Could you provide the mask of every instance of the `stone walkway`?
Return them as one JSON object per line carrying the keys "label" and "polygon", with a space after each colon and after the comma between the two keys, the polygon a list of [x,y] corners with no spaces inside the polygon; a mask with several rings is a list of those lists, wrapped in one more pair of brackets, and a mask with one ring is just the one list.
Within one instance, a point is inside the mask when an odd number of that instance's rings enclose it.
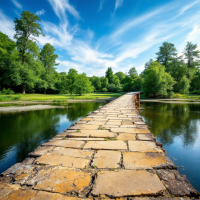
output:
{"label": "stone walkway", "polygon": [[199,194],[191,185],[186,178],[178,173],[177,168],[173,163],[166,155],[161,143],[157,142],[137,111],[134,101],[134,94],[128,93],[102,107],[76,123],[66,130],[39,147],[33,152],[21,163],[17,163],[2,174],[0,178],[0,199],[27,200],[47,200],[58,200],[99,199],[103,200],[112,199],[126,199],[130,200],[135,199],[189,199],[189,197],[194,197],[198,198]]}

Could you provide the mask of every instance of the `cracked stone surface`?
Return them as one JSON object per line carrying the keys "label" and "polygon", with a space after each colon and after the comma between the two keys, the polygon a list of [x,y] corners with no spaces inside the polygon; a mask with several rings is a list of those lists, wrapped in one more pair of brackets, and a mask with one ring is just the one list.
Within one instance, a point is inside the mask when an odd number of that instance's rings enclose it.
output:
{"label": "cracked stone surface", "polygon": [[159,177],[163,182],[164,185],[170,193],[174,196],[179,196],[177,197],[185,196],[189,196],[197,197],[200,195],[192,186],[189,182],[184,175],[180,175],[178,171],[176,170],[165,170],[161,169],[163,170],[158,170],[157,173]]}
{"label": "cracked stone surface", "polygon": [[43,168],[29,181],[25,182],[30,185],[34,185],[34,189],[61,193],[76,192],[80,192],[86,187],[90,184],[91,178],[90,174],[86,172],[78,171],[73,171],[65,169],[53,168]]}
{"label": "cracked stone surface", "polygon": [[148,153],[132,152],[124,152],[123,155],[123,162],[125,169],[161,169],[166,168],[171,169],[175,169],[177,168],[171,160],[163,153],[156,153],[152,152]]}
{"label": "cracked stone surface", "polygon": [[92,166],[96,166],[98,168],[111,168],[111,169],[115,168],[119,168],[120,167],[121,153],[122,152],[116,151],[103,151],[99,150],[95,155],[93,161]]}
{"label": "cracked stone surface", "polygon": [[147,129],[132,128],[111,128],[112,133],[113,132],[116,132],[121,133],[119,132],[130,133],[149,133],[151,132]]}
{"label": "cracked stone surface", "polygon": [[127,171],[123,170],[123,171],[114,172],[110,171],[104,171],[98,172],[96,181],[95,182],[92,192],[93,196],[94,195],[100,196],[98,195],[103,194],[113,197],[133,196],[146,195],[161,195],[166,189],[161,182],[156,174],[151,173],[147,171]]}
{"label": "cracked stone surface", "polygon": [[39,147],[32,152],[28,154],[30,155],[28,156],[38,157],[43,155],[54,148],[55,147],[49,146],[41,146],[43,147]]}

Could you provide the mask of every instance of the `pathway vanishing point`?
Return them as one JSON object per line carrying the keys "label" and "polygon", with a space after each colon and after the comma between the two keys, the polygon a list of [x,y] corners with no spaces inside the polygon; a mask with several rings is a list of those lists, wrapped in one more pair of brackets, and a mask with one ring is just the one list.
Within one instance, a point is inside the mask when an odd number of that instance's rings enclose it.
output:
{"label": "pathway vanishing point", "polygon": [[139,93],[128,93],[100,108],[81,120],[39,147],[33,152],[21,163],[16,164],[1,174],[0,181],[0,199],[9,200],[73,200],[87,199],[92,200],[97,199],[105,200],[112,199],[123,200],[121,199],[130,200],[139,199],[143,200],[156,199],[189,199],[192,197],[199,198],[199,193],[192,186],[184,176],[179,174],[175,165],[166,155],[161,143],[157,142],[140,115],[135,104],[139,97]]}

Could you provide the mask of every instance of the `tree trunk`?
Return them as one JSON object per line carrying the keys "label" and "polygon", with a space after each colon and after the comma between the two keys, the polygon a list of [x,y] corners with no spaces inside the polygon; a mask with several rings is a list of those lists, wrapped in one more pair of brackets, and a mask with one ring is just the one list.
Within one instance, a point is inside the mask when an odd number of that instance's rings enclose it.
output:
{"label": "tree trunk", "polygon": [[46,94],[46,88],[44,88],[44,94]]}
{"label": "tree trunk", "polygon": [[26,94],[25,90],[26,88],[26,86],[23,82],[22,87],[22,94]]}

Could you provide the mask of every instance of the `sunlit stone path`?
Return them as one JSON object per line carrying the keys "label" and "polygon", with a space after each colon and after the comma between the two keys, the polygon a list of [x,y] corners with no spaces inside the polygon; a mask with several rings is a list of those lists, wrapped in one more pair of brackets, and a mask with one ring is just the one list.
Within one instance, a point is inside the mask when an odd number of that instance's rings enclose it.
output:
{"label": "sunlit stone path", "polygon": [[79,121],[68,129],[53,138],[29,154],[29,157],[21,163],[17,163],[2,174],[0,178],[0,199],[26,200],[35,199],[44,200],[58,199],[62,200],[91,199],[99,199],[103,200],[112,199],[142,199],[146,200],[151,199],[188,199],[192,197],[198,198],[199,194],[194,189],[184,176],[179,174],[176,167],[173,163],[166,155],[161,143],[157,142],[140,115],[135,106],[135,93],[128,93],[102,107]]}

